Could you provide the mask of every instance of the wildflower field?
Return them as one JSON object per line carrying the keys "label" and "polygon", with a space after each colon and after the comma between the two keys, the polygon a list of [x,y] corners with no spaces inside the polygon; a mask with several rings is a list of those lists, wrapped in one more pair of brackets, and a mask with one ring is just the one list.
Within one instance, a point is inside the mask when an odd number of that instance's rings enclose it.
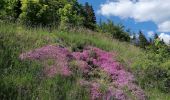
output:
{"label": "wildflower field", "polygon": [[40,27],[32,28],[27,28],[21,24],[1,23],[0,26],[0,96],[1,100],[50,100],[167,100],[170,98],[169,89],[170,89],[169,82],[169,61],[162,63],[151,60],[156,58],[152,58],[152,54],[147,54],[144,50],[134,46],[126,42],[122,42],[112,39],[109,34],[105,33],[94,32],[83,29],[65,31],[54,28],[49,31],[49,29]]}

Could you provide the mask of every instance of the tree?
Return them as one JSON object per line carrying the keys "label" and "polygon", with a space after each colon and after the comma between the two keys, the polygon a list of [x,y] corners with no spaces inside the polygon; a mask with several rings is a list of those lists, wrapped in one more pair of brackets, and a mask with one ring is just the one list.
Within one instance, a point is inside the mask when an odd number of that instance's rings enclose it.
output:
{"label": "tree", "polygon": [[148,42],[146,38],[142,32],[143,31],[139,31],[139,46],[144,49],[146,49],[146,47],[148,44]]}
{"label": "tree", "polygon": [[149,44],[152,45],[153,43],[153,39],[151,38],[149,38]]}
{"label": "tree", "polygon": [[0,0],[0,19],[2,19],[4,15],[5,11],[5,8],[4,10],[5,6],[5,1],[4,0]]}
{"label": "tree", "polygon": [[5,5],[5,0],[0,0],[0,11],[4,9]]}
{"label": "tree", "polygon": [[125,31],[125,27],[121,24],[114,24],[113,21],[109,20],[106,22],[108,23],[104,22],[100,22],[100,26],[99,27],[102,32],[107,32],[113,35],[112,36],[112,37],[121,41],[130,41],[130,39],[129,32]]}
{"label": "tree", "polygon": [[96,19],[94,11],[92,6],[87,3],[89,2],[86,2],[84,8],[84,13],[85,11],[84,15],[85,19],[84,21],[84,25],[87,29],[88,28],[92,30],[95,30],[96,28]]}
{"label": "tree", "polygon": [[158,38],[159,38],[158,34],[156,33],[155,32],[154,39],[154,40]]}
{"label": "tree", "polygon": [[21,1],[19,0],[1,0],[0,3],[0,18],[4,20],[11,21],[15,21],[19,16],[21,12]]}
{"label": "tree", "polygon": [[21,5],[21,0],[17,0],[14,5],[12,11],[14,11],[14,21],[18,19],[20,14],[21,14],[22,10],[21,9],[22,3]]}
{"label": "tree", "polygon": [[22,0],[22,12],[20,16],[20,19],[25,23],[31,25],[35,25],[50,26],[54,24],[57,25],[63,24],[61,25],[63,26],[67,24],[76,26],[80,25],[81,22],[82,24],[82,15],[80,15],[81,10],[83,10],[83,7],[76,1],[78,0]]}
{"label": "tree", "polygon": [[133,33],[131,39],[131,43],[135,45],[137,45],[136,41],[137,43],[136,33]]}
{"label": "tree", "polygon": [[64,27],[70,24],[71,25],[76,25],[74,26],[79,25],[83,22],[82,21],[83,18],[82,17],[77,15],[77,11],[74,11],[73,9],[73,5],[69,4],[67,4],[63,7],[65,8],[61,8],[60,7],[59,12],[61,19],[61,24],[60,22],[62,28],[63,27]]}
{"label": "tree", "polygon": [[28,25],[36,25],[40,23],[42,19],[40,18],[42,13],[46,10],[47,10],[48,6],[47,5],[43,5],[43,8],[42,5],[38,2],[40,1],[34,0],[36,1],[30,0],[23,0],[22,3],[22,8],[21,6],[22,12],[20,16],[20,18],[23,22],[24,23]]}

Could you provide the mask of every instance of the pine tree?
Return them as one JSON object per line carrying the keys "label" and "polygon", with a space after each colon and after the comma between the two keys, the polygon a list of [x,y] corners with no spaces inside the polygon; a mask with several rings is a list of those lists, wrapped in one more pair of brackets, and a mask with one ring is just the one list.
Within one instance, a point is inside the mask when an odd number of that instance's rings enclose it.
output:
{"label": "pine tree", "polygon": [[2,10],[3,9],[5,5],[5,1],[4,0],[0,0],[0,10]]}
{"label": "pine tree", "polygon": [[96,19],[94,11],[92,6],[87,3],[89,2],[86,2],[84,8],[85,15],[83,16],[85,17],[84,24],[85,27],[91,29],[91,30],[95,30],[96,26]]}
{"label": "pine tree", "polygon": [[145,49],[148,44],[148,42],[146,38],[142,32],[143,31],[139,31],[139,45],[140,47]]}
{"label": "pine tree", "polygon": [[4,10],[5,6],[5,1],[4,0],[0,0],[0,20],[3,19],[5,11],[5,8]]}
{"label": "pine tree", "polygon": [[136,33],[133,33],[133,35],[132,40],[136,40]]}
{"label": "pine tree", "polygon": [[159,38],[158,34],[156,33],[155,32],[154,39],[154,40],[158,38]]}
{"label": "pine tree", "polygon": [[13,11],[15,12],[14,19],[15,21],[18,17],[19,19],[19,16],[21,13],[22,12],[21,7],[22,5],[20,0],[17,0],[15,6],[14,4]]}
{"label": "pine tree", "polygon": [[136,35],[136,33],[133,33],[131,39],[131,43],[135,45],[136,45],[137,40]]}
{"label": "pine tree", "polygon": [[161,43],[162,45],[166,45],[166,44],[162,38]]}
{"label": "pine tree", "polygon": [[91,6],[90,5],[91,13],[91,22],[94,24],[96,24],[96,18],[93,7]]}
{"label": "pine tree", "polygon": [[153,45],[151,44],[153,44],[153,39],[151,38],[149,38],[149,44]]}

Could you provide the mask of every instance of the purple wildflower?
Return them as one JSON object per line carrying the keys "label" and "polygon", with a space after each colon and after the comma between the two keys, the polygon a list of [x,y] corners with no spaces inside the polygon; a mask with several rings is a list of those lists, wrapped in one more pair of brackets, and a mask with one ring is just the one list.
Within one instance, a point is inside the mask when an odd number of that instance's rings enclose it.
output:
{"label": "purple wildflower", "polygon": [[114,91],[114,95],[113,93],[114,99],[119,100],[129,100],[126,94],[121,90],[118,90]]}
{"label": "purple wildflower", "polygon": [[[76,64],[80,70],[81,71],[85,74],[82,78],[86,79],[89,78],[85,76],[91,75],[95,75],[95,69],[98,69],[103,71],[106,72],[110,79],[109,80],[109,86],[111,83],[113,88],[115,89],[109,88],[106,91],[106,93],[102,93],[100,89],[100,83],[98,82],[87,80],[82,80],[80,81],[80,85],[87,85],[90,87],[91,99],[94,100],[103,98],[106,100],[114,99],[119,100],[129,100],[129,99],[126,94],[123,90],[124,87],[127,87],[130,92],[139,100],[144,100],[147,98],[146,97],[143,90],[138,87],[134,82],[134,77],[130,72],[126,71],[122,65],[117,61],[116,60],[116,56],[117,54],[113,52],[107,52],[95,47],[89,47],[85,48],[82,52],[70,52],[65,48],[59,46],[55,46],[49,45],[50,46],[45,46],[41,48],[25,53],[21,54],[20,57],[21,60],[27,59],[34,60],[39,60],[43,62],[49,60],[47,59],[52,59],[54,60],[54,64],[50,65],[46,64],[43,65],[45,66],[44,71],[45,74],[50,77],[54,77],[56,74],[60,74],[65,76],[69,76],[72,72],[70,70],[68,66],[71,60],[75,60]],[[99,78],[101,77],[96,77]]]}
{"label": "purple wildflower", "polygon": [[[134,84],[133,84],[134,78],[134,77],[130,72],[126,71],[120,63],[116,61],[115,56],[117,54],[113,53],[104,51],[98,48],[91,47],[87,47],[83,52],[76,52],[72,53],[74,58],[77,60],[83,61],[90,62],[89,64],[91,64],[88,66],[96,66],[108,73],[112,79],[112,81],[118,89],[117,89],[113,91],[110,90],[106,95],[103,95],[103,97],[108,98],[113,97],[118,100],[126,100],[128,99],[126,95],[124,93],[122,89],[124,87],[132,85],[130,84],[134,85],[138,91],[131,89],[133,94],[137,94],[135,95],[138,99],[141,98],[144,100],[144,93],[139,87]],[[93,100],[100,97],[102,94],[98,91],[100,90],[95,88],[99,88],[99,85],[96,85],[92,84],[91,92],[92,98],[92,100]]]}
{"label": "purple wildflower", "polygon": [[146,96],[144,92],[144,91],[134,84],[129,84],[128,87],[131,92],[132,90],[132,94],[135,95],[136,98],[138,98],[138,100],[146,100]]}
{"label": "purple wildflower", "polygon": [[57,73],[63,75],[68,76],[72,73],[71,72],[68,67],[68,59],[69,61],[68,55],[71,53],[65,48],[64,48],[57,46],[47,45],[49,46],[45,46],[41,48],[33,50],[29,52],[21,54],[20,57],[21,60],[27,59],[34,60],[39,60],[44,61],[50,59],[51,59],[55,60],[54,65],[51,65],[53,66],[49,68],[49,66],[45,64],[46,67],[44,71],[46,75],[51,77],[53,76]]}
{"label": "purple wildflower", "polygon": [[92,100],[95,100],[101,98],[102,94],[100,91],[100,85],[97,83],[92,83],[91,88],[91,92]]}
{"label": "purple wildflower", "polygon": [[79,60],[76,60],[76,64],[83,73],[88,73],[89,72],[89,68],[87,62]]}

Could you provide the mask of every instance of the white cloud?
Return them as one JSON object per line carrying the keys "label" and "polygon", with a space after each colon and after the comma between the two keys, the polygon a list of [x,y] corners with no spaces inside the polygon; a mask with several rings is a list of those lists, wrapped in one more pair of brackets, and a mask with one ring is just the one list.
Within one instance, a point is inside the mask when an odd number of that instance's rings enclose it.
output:
{"label": "white cloud", "polygon": [[166,44],[169,44],[170,42],[170,35],[163,33],[162,32],[159,36],[160,39],[163,39]]}
{"label": "white cloud", "polygon": [[132,40],[134,36],[132,35],[130,37]]}
{"label": "white cloud", "polygon": [[158,25],[159,29],[159,31],[162,31],[169,32],[170,28],[170,21],[166,21],[162,23],[163,24]]}
{"label": "white cloud", "polygon": [[154,37],[155,33],[152,31],[148,31],[147,35],[148,33],[148,37]]}
{"label": "white cloud", "polygon": [[159,29],[157,30],[160,32],[170,32],[170,11],[168,11],[170,8],[170,0],[136,0],[116,0],[116,3],[115,0],[111,0],[109,1],[108,1],[104,4],[102,4],[99,11],[98,12],[103,15],[108,16],[118,16],[124,19],[127,18],[132,18],[136,20],[138,22],[152,21],[156,24],[157,24]]}

